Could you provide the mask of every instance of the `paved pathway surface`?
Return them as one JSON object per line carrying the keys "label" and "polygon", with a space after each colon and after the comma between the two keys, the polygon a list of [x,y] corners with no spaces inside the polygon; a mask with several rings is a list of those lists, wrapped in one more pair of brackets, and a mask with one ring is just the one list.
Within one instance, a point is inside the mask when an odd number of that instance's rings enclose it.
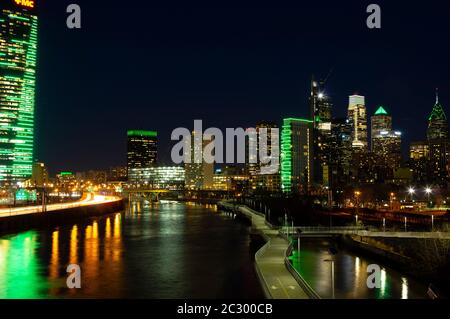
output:
{"label": "paved pathway surface", "polygon": [[310,299],[304,291],[285,266],[285,253],[288,248],[288,242],[283,238],[279,236],[278,230],[273,229],[265,223],[265,218],[247,207],[240,207],[239,210],[252,220],[253,227],[262,233],[262,235],[266,238],[267,242],[257,253],[255,257],[256,265],[260,279],[264,282],[268,296],[274,299]]}

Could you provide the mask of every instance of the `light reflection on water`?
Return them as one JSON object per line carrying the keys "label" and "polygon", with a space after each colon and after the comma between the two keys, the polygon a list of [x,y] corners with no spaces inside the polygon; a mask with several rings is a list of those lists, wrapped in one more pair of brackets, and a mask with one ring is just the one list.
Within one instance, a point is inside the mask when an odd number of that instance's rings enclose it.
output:
{"label": "light reflection on water", "polygon": [[[213,298],[244,297],[255,298],[264,297],[253,267],[249,247],[249,234],[246,226],[216,213],[214,207],[180,203],[152,204],[142,202],[131,204],[126,212],[114,214],[71,225],[61,226],[53,229],[25,231],[17,234],[0,237],[0,298]],[[74,263],[80,265],[82,289],[70,289],[66,288],[67,266]]]}
{"label": "light reflection on water", "polygon": [[[379,263],[369,259],[364,256],[357,256],[353,253],[344,249],[340,249],[337,255],[331,256],[328,251],[330,245],[329,241],[316,239],[305,239],[301,244],[300,265],[296,251],[291,259],[295,268],[300,271],[301,275],[322,298],[331,298],[332,294],[332,290],[331,282],[332,278],[330,262],[326,262],[333,258],[335,267],[335,297],[339,299],[341,298],[362,299],[414,299],[427,298],[427,289],[425,285],[403,275],[392,269],[385,267]],[[381,268],[380,288],[369,289],[367,285],[367,279],[369,274],[366,268],[371,264],[379,264]]]}

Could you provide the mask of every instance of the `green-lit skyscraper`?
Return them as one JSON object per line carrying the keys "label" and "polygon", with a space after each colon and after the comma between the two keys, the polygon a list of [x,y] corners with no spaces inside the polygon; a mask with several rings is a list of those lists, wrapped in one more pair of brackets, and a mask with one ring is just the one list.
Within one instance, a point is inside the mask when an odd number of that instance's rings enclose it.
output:
{"label": "green-lit skyscraper", "polygon": [[283,120],[281,136],[281,188],[284,193],[300,193],[307,194],[312,183],[313,163],[313,158],[312,154],[313,146],[313,121],[304,119],[292,118],[287,118]]}
{"label": "green-lit skyscraper", "polygon": [[128,171],[135,168],[145,168],[150,167],[156,165],[157,157],[157,131],[133,130],[128,130],[127,133],[127,167]]}
{"label": "green-lit skyscraper", "polygon": [[21,181],[32,176],[34,139],[35,84],[36,82],[36,64],[38,19],[36,12],[36,1],[30,0],[2,0],[0,6],[0,182],[12,182]]}

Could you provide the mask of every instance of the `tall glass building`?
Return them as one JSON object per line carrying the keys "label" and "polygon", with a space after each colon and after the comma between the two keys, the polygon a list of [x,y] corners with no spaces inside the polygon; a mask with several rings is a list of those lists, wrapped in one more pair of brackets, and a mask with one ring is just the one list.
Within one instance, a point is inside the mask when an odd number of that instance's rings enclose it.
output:
{"label": "tall glass building", "polygon": [[365,96],[353,95],[349,97],[348,118],[351,124],[352,130],[352,148],[367,151],[368,144],[367,139],[367,122],[365,102]]}
{"label": "tall glass building", "polygon": [[157,157],[157,131],[132,130],[128,130],[127,133],[127,166],[128,172],[134,168],[141,168],[150,167],[156,165]]}
{"label": "tall glass building", "polygon": [[36,10],[36,1],[30,0],[2,0],[0,6],[0,182],[6,182],[10,183],[25,180],[32,175],[34,140],[35,87],[36,81],[36,64],[38,21]]}
{"label": "tall glass building", "polygon": [[312,182],[313,163],[312,150],[313,138],[312,134],[313,124],[312,120],[293,118],[287,118],[283,120],[281,136],[281,188],[284,193],[306,193],[308,192]]}

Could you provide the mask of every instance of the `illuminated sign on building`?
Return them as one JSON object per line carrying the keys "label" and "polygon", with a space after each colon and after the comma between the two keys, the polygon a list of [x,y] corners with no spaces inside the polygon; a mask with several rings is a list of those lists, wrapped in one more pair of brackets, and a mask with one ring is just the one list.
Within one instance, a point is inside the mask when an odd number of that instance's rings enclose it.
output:
{"label": "illuminated sign on building", "polygon": [[33,0],[14,0],[14,1],[17,5],[29,8],[34,8],[35,6],[35,1]]}

